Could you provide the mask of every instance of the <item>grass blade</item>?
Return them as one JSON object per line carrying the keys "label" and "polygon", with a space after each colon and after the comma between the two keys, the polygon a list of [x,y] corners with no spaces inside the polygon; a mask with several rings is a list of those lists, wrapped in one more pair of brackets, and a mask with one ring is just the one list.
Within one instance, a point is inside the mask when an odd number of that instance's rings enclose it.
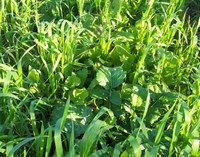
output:
{"label": "grass blade", "polygon": [[52,144],[52,126],[50,125],[49,124],[48,133],[47,141],[45,153],[45,157],[49,157],[50,152]]}
{"label": "grass blade", "polygon": [[116,144],[114,149],[112,157],[119,157],[120,155],[120,151],[121,147],[119,142],[118,144]]}
{"label": "grass blade", "polygon": [[68,114],[68,111],[70,103],[70,99],[69,97],[66,103],[65,108],[63,115],[60,119],[57,120],[55,127],[55,131],[54,138],[56,149],[56,155],[60,157],[64,156],[63,155],[63,149],[61,135],[62,130],[64,127],[65,122]]}
{"label": "grass blade", "polygon": [[156,137],[154,141],[154,144],[155,146],[159,144],[162,136],[163,134],[164,129],[166,125],[167,119],[168,121],[169,116],[173,110],[176,104],[176,101],[171,108],[169,110],[164,116],[159,125],[158,124],[158,129]]}
{"label": "grass blade", "polygon": [[56,153],[56,156],[62,157],[63,155],[63,149],[61,137],[61,129],[60,129],[62,118],[61,118],[56,122],[54,134],[54,138],[56,150],[55,149]]}
{"label": "grass blade", "polygon": [[72,120],[72,128],[70,138],[69,152],[70,153],[69,157],[74,157],[75,155],[75,151],[74,146],[75,148],[74,141],[74,123]]}
{"label": "grass blade", "polygon": [[29,137],[31,138],[26,138],[18,144],[12,148],[10,152],[8,153],[8,157],[10,157],[21,147],[27,143],[31,141],[36,139],[37,138],[39,137]]}
{"label": "grass blade", "polygon": [[85,157],[89,156],[89,154],[94,143],[100,135],[102,133],[103,129],[106,125],[106,123],[102,121],[98,120],[95,120],[94,122],[90,124],[90,125],[86,131],[80,143],[80,153],[81,157]]}

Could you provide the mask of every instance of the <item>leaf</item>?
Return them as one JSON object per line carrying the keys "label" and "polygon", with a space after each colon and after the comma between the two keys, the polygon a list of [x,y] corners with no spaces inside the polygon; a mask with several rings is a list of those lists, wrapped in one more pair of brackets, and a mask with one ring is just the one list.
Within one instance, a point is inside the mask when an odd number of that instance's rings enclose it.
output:
{"label": "leaf", "polygon": [[99,69],[97,73],[97,81],[100,83],[98,84],[108,90],[109,89],[115,88],[119,86],[123,81],[126,75],[126,74],[122,69],[122,67],[109,68],[107,67],[103,67]]}
{"label": "leaf", "polygon": [[106,122],[100,120],[96,120],[96,121],[90,124],[82,139],[80,143],[80,153],[82,157],[84,157],[88,156],[96,140],[98,140],[98,137],[104,132],[104,128],[107,126]]}
{"label": "leaf", "polygon": [[81,85],[80,83],[81,87],[85,82],[88,75],[88,70],[87,69],[83,69],[77,72],[77,75],[80,79],[81,81]]}
{"label": "leaf", "polygon": [[138,157],[140,157],[142,152],[141,143],[140,139],[136,139],[135,137],[131,136],[129,136],[128,140],[131,146],[132,146],[133,152],[131,152],[133,156]]}
{"label": "leaf", "polygon": [[115,34],[115,38],[122,42],[124,42],[133,41],[134,39],[134,35],[133,34],[129,32],[125,32],[121,31],[122,32],[118,32]]}
{"label": "leaf", "polygon": [[97,80],[95,79],[93,79],[90,84],[88,88],[88,90],[92,90],[93,89],[99,84]]}
{"label": "leaf", "polygon": [[140,107],[143,111],[142,107],[143,109],[144,107],[143,105],[146,99],[148,94],[147,90],[139,85],[135,85],[137,86],[133,86],[131,97],[132,105],[135,106]]}
{"label": "leaf", "polygon": [[[114,115],[111,110],[108,109],[104,107],[98,113],[93,119],[89,126],[88,126],[86,131],[83,137],[80,142],[80,151],[81,157],[84,157],[89,156],[89,153],[92,152],[92,149],[95,145],[101,136],[104,135],[104,131],[105,132],[113,127],[113,125],[108,125],[111,124],[112,124],[114,119]],[[98,119],[100,118],[100,117],[106,113],[106,112],[108,113],[111,119],[111,120],[109,124],[104,121]]]}
{"label": "leaf", "polygon": [[69,150],[65,155],[65,157],[69,157],[67,156],[71,157],[75,157],[75,148],[74,139],[75,141],[74,136],[74,124],[72,120],[72,124],[71,122],[72,126],[71,133],[69,141]]}
{"label": "leaf", "polygon": [[93,89],[91,93],[91,97],[100,99],[104,99],[109,96],[109,92],[101,87],[97,87]]}
{"label": "leaf", "polygon": [[0,93],[0,99],[2,97],[6,97],[15,99],[19,100],[19,98],[15,95],[11,93]]}
{"label": "leaf", "polygon": [[52,144],[52,140],[53,142],[52,137],[52,130],[53,130],[51,125],[49,125],[48,130],[48,134],[46,146],[45,153],[45,157],[48,157],[49,156]]}
{"label": "leaf", "polygon": [[100,85],[106,88],[106,89],[110,89],[109,86],[109,82],[110,76],[109,72],[104,69],[102,69],[98,71],[97,76],[97,81],[99,82],[99,86]]}
{"label": "leaf", "polygon": [[106,150],[101,149],[99,150],[98,150],[91,154],[89,157],[96,157],[100,156],[101,157],[108,156],[108,151]]}
{"label": "leaf", "polygon": [[63,156],[63,149],[61,135],[61,131],[62,131],[60,127],[62,119],[61,117],[60,119],[58,119],[55,126],[54,137],[55,144],[56,150],[56,156]]}
{"label": "leaf", "polygon": [[37,141],[38,137],[39,137],[41,136],[36,136],[34,137],[26,137],[23,141],[19,142],[16,146],[14,146],[8,154],[8,157],[12,156],[19,148],[25,145],[29,142],[36,139]]}
{"label": "leaf", "polygon": [[85,100],[89,95],[88,91],[84,88],[80,89],[75,89],[71,92],[73,93],[69,93],[71,94],[71,100],[75,103],[77,104],[75,105],[82,105],[85,101]]}
{"label": "leaf", "polygon": [[160,146],[153,146],[153,147],[149,149],[151,150],[146,150],[145,153],[145,157],[154,157],[158,155],[159,147]]}
{"label": "leaf", "polygon": [[63,156],[62,138],[61,137],[62,131],[65,125],[66,119],[68,114],[70,103],[70,99],[69,97],[64,107],[64,110],[61,118],[58,119],[55,125],[54,140],[55,140],[56,154],[58,156]]}
{"label": "leaf", "polygon": [[142,106],[143,102],[142,98],[138,95],[136,94],[131,93],[133,94],[131,94],[132,104],[134,106],[138,106],[136,107]]}
{"label": "leaf", "polygon": [[130,101],[131,101],[131,97],[130,96],[132,92],[132,87],[133,89],[132,84],[128,84],[124,83],[122,85],[121,95],[122,99],[124,99]]}
{"label": "leaf", "polygon": [[[74,128],[74,137],[78,137],[79,136],[85,132],[90,122],[92,121],[93,115],[91,108],[90,108],[86,106],[72,106],[72,104],[69,108],[68,112],[67,119],[65,119],[65,125],[66,129],[70,132],[72,131],[72,122],[73,120]],[[63,105],[61,106],[56,106],[53,111],[51,115],[51,123],[53,126],[56,122],[63,114],[65,106]]]}
{"label": "leaf", "polygon": [[0,69],[4,71],[16,71],[13,69],[14,68],[5,64],[1,64],[0,62]]}
{"label": "leaf", "polygon": [[112,157],[119,157],[120,156],[120,152],[121,148],[120,143],[117,143],[115,146]]}
{"label": "leaf", "polygon": [[27,78],[32,82],[30,83],[35,83],[39,82],[40,76],[41,71],[40,73],[40,71],[35,69],[31,69],[28,74]]}
{"label": "leaf", "polygon": [[69,88],[73,88],[79,86],[81,82],[80,78],[75,75],[72,75],[68,77],[65,82],[65,86],[67,86]]}
{"label": "leaf", "polygon": [[110,99],[109,99],[112,103],[116,105],[120,105],[121,104],[121,100],[120,93],[118,91],[114,91],[114,89],[111,93]]}
{"label": "leaf", "polygon": [[[164,129],[166,125],[168,119],[176,104],[176,101],[173,105],[164,116],[160,122],[159,126],[158,124],[158,129],[157,134],[154,141],[154,146],[160,145],[159,144],[161,139],[164,131]],[[177,99],[178,101],[178,98]]]}

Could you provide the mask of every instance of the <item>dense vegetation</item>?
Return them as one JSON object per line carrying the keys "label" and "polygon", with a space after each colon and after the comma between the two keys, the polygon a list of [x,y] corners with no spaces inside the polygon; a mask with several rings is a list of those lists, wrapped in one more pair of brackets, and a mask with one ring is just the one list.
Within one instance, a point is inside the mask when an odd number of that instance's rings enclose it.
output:
{"label": "dense vegetation", "polygon": [[199,156],[200,122],[200,46],[199,31],[200,23],[199,16],[200,4],[199,0],[193,1],[173,0],[34,0],[1,0],[0,9],[0,136],[0,156],[31,156],[42,157],[55,156],[59,157],[66,156],[73,156],[89,157],[102,156],[125,157],[130,156],[137,157],[144,156],[148,157],[163,156]]}

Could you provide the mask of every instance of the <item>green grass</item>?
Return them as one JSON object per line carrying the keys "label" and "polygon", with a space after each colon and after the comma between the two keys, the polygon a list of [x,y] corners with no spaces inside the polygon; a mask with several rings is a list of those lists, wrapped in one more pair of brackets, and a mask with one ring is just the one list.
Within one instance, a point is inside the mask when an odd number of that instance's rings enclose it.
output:
{"label": "green grass", "polygon": [[198,0],[189,1],[183,0],[166,1],[162,0],[72,0],[9,0],[11,1],[1,0],[0,5],[0,118],[0,156],[32,156],[41,157],[55,156],[59,157],[66,156],[94,157],[98,156],[125,157],[131,156],[138,157],[143,156],[147,157],[152,156],[200,156],[200,59],[200,21]]}

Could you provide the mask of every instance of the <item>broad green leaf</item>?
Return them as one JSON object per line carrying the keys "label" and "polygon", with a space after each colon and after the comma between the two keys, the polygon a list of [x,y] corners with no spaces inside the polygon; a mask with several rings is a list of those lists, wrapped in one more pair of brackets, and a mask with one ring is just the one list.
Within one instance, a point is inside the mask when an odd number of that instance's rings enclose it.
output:
{"label": "broad green leaf", "polygon": [[126,75],[126,74],[122,69],[121,67],[110,68],[106,67],[103,67],[99,69],[97,73],[97,81],[100,83],[98,84],[108,90],[114,88],[115,88],[122,84],[123,81]]}
{"label": "broad green leaf", "polygon": [[132,105],[135,106],[139,107],[140,106],[143,104],[143,100],[142,99],[139,95],[135,94],[132,93],[131,96],[132,101],[131,99],[132,103]]}
{"label": "broad green leaf", "polygon": [[174,56],[176,55],[171,54],[167,56],[165,60],[165,64],[164,65],[162,74],[164,79],[166,80],[164,81],[168,84],[173,84],[174,80],[174,77],[178,74],[177,71],[179,67],[179,61],[177,57]]}
{"label": "broad green leaf", "polygon": [[88,90],[92,90],[99,84],[97,80],[95,79],[93,79],[90,84],[88,88]]}
{"label": "broad green leaf", "polygon": [[77,105],[83,105],[85,101],[85,100],[89,95],[88,91],[84,88],[80,89],[74,89],[71,94],[71,100]]}
{"label": "broad green leaf", "polygon": [[121,100],[120,93],[118,91],[112,90],[111,95],[109,99],[112,103],[116,105],[120,105],[121,104]]}
{"label": "broad green leaf", "polygon": [[[71,105],[68,112],[67,119],[65,121],[65,126],[68,131],[71,132],[72,128],[72,124],[71,126],[72,120],[74,124],[74,135],[75,137],[79,136],[85,132],[90,122],[92,121],[93,115],[91,108],[90,108],[86,106],[77,106]],[[56,106],[53,111],[51,115],[51,123],[53,126],[60,117],[61,119],[61,115],[63,115],[64,108],[65,106],[63,105],[61,106]]]}
{"label": "broad green leaf", "polygon": [[130,96],[132,92],[132,87],[133,89],[132,84],[128,84],[124,83],[122,85],[121,95],[122,99],[124,99],[130,101],[131,101],[131,97]]}
{"label": "broad green leaf", "polygon": [[78,106],[76,107],[72,107],[70,108],[70,112],[67,118],[67,121],[65,126],[71,131],[71,120],[73,120],[74,126],[74,135],[75,137],[79,136],[85,132],[90,122],[92,121],[93,115],[91,108],[90,108],[86,106]]}
{"label": "broad green leaf", "polygon": [[80,78],[75,75],[72,75],[68,77],[65,82],[65,86],[66,86],[71,89],[80,85],[81,83],[81,82]]}
{"label": "broad green leaf", "polygon": [[88,74],[88,70],[87,69],[83,69],[77,72],[77,76],[80,78],[81,82],[80,86],[81,85],[82,86],[85,82],[87,78]]}
{"label": "broad green leaf", "polygon": [[40,71],[35,69],[31,69],[29,72],[27,77],[29,81],[30,79],[31,83],[35,83],[39,82],[40,76],[41,71],[40,73]]}
{"label": "broad green leaf", "polygon": [[104,99],[108,97],[109,95],[109,91],[106,90],[101,87],[97,87],[93,89],[91,93],[91,97],[100,99]]}

